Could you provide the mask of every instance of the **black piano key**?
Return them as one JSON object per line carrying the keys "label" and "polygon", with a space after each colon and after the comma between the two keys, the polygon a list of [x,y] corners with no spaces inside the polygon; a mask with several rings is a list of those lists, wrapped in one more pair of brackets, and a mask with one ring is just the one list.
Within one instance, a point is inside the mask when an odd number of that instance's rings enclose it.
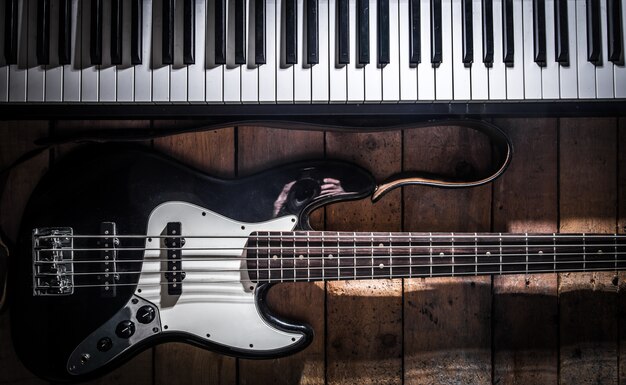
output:
{"label": "black piano key", "polygon": [[483,55],[483,63],[488,66],[493,65],[494,48],[493,25],[493,0],[482,0],[482,21]]}
{"label": "black piano key", "polygon": [[431,63],[434,67],[438,67],[442,61],[442,15],[441,0],[431,0]]}
{"label": "black piano key", "polygon": [[227,5],[226,0],[215,0],[215,15],[214,13],[215,21],[215,64],[226,64],[226,7]]}
{"label": "black piano key", "polygon": [[409,56],[409,62],[411,66],[415,66],[421,62],[421,39],[420,30],[421,26],[420,21],[421,16],[420,7],[420,0],[409,0],[409,43],[410,47]]}
{"label": "black piano key", "polygon": [[5,35],[4,37],[5,41],[4,54],[7,64],[17,64],[17,48],[18,26],[18,4],[19,0],[6,0],[5,7]]}
{"label": "black piano key", "polygon": [[319,41],[318,18],[318,0],[306,0],[306,18],[307,64],[312,65],[319,63]]}
{"label": "black piano key", "polygon": [[163,0],[163,6],[162,15],[163,19],[162,26],[162,64],[173,64],[174,60],[174,43],[175,13],[175,0]]}
{"label": "black piano key", "polygon": [[143,13],[142,4],[142,0],[132,0],[131,14],[131,64],[136,65],[142,64],[142,42],[143,38],[142,33]]}
{"label": "black piano key", "polygon": [[258,65],[266,64],[265,33],[265,0],[255,0],[255,64]]}
{"label": "black piano key", "polygon": [[194,64],[195,62],[195,0],[186,0],[184,1],[183,44],[183,63],[187,65]]}
{"label": "black piano key", "polygon": [[623,47],[622,35],[621,14],[621,0],[607,0],[607,25],[608,29],[607,33],[608,41],[608,60],[617,64],[623,64],[623,59],[622,55]]}
{"label": "black piano key", "polygon": [[246,11],[245,0],[235,0],[235,64],[246,64]]}
{"label": "black piano key", "polygon": [[111,5],[111,42],[110,46],[111,64],[116,65],[122,64],[122,41],[123,35],[122,31],[123,21],[123,5],[122,0],[112,0]]}
{"label": "black piano key", "polygon": [[71,63],[71,23],[72,11],[71,0],[60,0],[59,15],[59,37],[58,48],[59,64],[66,65]]}
{"label": "black piano key", "polygon": [[358,65],[367,65],[370,61],[370,44],[369,40],[370,36],[369,31],[370,24],[369,9],[369,0],[357,0],[357,41]]}
{"label": "black piano key", "polygon": [[462,28],[463,38],[463,63],[467,66],[473,62],[473,19],[472,4],[472,0],[463,0],[462,4],[463,24]]}
{"label": "black piano key", "polygon": [[504,0],[502,4],[503,20],[503,62],[507,65],[514,65],[514,30],[513,7],[513,0]]}
{"label": "black piano key", "polygon": [[555,30],[556,34],[555,39],[555,50],[556,48],[555,57],[557,62],[565,65],[569,64],[569,43],[568,20],[568,10],[567,6],[568,0],[555,0]]}
{"label": "black piano key", "polygon": [[350,61],[349,52],[349,0],[337,0],[337,61],[339,65],[349,64]]}
{"label": "black piano key", "polygon": [[389,32],[390,28],[389,21],[389,0],[377,0],[378,13],[377,37],[377,45],[378,51],[377,58],[379,67],[383,67],[390,62],[390,47]]}
{"label": "black piano key", "polygon": [[38,65],[48,65],[49,63],[50,30],[50,0],[37,0],[37,48],[36,53]]}
{"label": "black piano key", "polygon": [[586,0],[587,20],[587,45],[588,61],[595,64],[599,64],[600,58],[601,47],[600,24],[600,0]]}
{"label": "black piano key", "polygon": [[90,16],[91,20],[90,31],[90,57],[92,65],[102,65],[102,39],[103,41],[102,32],[103,10],[103,4],[102,0],[92,0],[91,5],[91,12]]}
{"label": "black piano key", "polygon": [[546,66],[546,29],[545,6],[544,0],[533,0],[533,35],[534,57],[534,61],[540,66]]}
{"label": "black piano key", "polygon": [[297,4],[296,0],[286,0],[285,3],[285,64],[297,64],[297,48],[298,44],[297,27]]}

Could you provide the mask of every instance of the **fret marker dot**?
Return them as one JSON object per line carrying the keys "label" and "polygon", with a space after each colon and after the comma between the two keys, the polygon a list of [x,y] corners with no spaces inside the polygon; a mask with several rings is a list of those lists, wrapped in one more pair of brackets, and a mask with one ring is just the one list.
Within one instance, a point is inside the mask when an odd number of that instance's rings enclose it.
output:
{"label": "fret marker dot", "polygon": [[439,253],[440,256],[444,256],[445,254],[442,252]]}
{"label": "fret marker dot", "polygon": [[602,250],[597,250],[599,251],[596,253],[601,254],[604,252]]}
{"label": "fret marker dot", "polygon": [[328,258],[332,259],[333,258],[333,254],[329,254],[328,257]]}
{"label": "fret marker dot", "polygon": [[485,254],[488,256],[491,256],[491,252],[487,251]]}
{"label": "fret marker dot", "polygon": [[380,265],[379,263],[379,268],[382,269],[384,268],[384,264],[382,262]]}
{"label": "fret marker dot", "polygon": [[385,244],[381,243],[377,246],[382,247],[384,247],[384,245]]}
{"label": "fret marker dot", "polygon": [[272,259],[273,258],[275,260],[279,259],[278,258],[278,256],[277,255],[273,255]]}
{"label": "fret marker dot", "polygon": [[301,253],[299,256],[299,259],[303,259],[304,257]]}
{"label": "fret marker dot", "polygon": [[541,251],[538,251],[538,254],[543,254],[543,251],[539,250]]}

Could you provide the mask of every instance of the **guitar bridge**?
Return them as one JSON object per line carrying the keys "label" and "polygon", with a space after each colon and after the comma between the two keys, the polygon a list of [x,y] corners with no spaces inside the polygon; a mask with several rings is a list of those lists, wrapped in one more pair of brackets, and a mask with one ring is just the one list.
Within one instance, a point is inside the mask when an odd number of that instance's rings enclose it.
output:
{"label": "guitar bridge", "polygon": [[59,228],[37,228],[33,230],[32,242],[33,248],[33,296],[60,296],[73,294],[74,290],[73,259],[73,228],[65,227]]}

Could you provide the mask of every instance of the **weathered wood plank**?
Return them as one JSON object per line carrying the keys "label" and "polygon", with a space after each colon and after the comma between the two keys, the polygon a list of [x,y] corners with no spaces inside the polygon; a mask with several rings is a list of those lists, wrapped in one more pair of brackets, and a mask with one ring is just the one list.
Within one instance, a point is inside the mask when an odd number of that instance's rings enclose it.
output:
{"label": "weathered wood plank", "polygon": [[[239,359],[239,381],[240,385],[255,384],[324,384],[324,284],[291,283],[278,285],[271,289],[268,295],[268,302],[275,313],[282,317],[303,321],[312,326],[315,331],[315,338],[311,345],[300,353],[284,358],[260,361]],[[238,175],[243,176],[264,170],[270,167],[298,160],[322,158],[324,153],[324,134],[320,132],[290,131],[258,127],[238,127]],[[319,212],[311,223],[314,228],[322,229],[323,217]]]}
{"label": "weathered wood plank", "polygon": [[[4,191],[0,191],[0,225],[13,242],[17,235],[22,213],[29,197],[40,177],[49,166],[49,152],[46,151],[35,158],[21,165],[11,173]],[[48,122],[26,122],[0,122],[0,170],[8,166],[20,156],[34,148],[33,140],[46,135],[48,131]],[[21,363],[15,353],[10,335],[10,313],[6,312],[0,316],[0,384],[35,384],[44,383],[28,371]],[[12,258],[17,256],[8,256]]]}
{"label": "weathered wood plank", "polygon": [[[154,348],[155,384],[233,384],[236,380],[236,359],[181,343],[168,343]],[[234,128],[222,129],[222,130],[185,134],[154,139],[154,148],[163,152],[209,175],[225,177],[233,177],[235,173],[235,149]]]}
{"label": "weathered wood plank", "polygon": [[[389,280],[352,281],[328,282],[327,287],[326,305],[327,343],[326,349],[327,361],[327,384],[400,384],[402,380],[402,279]],[[343,133],[327,133],[326,150],[328,158],[348,160],[370,170],[379,181],[401,170],[402,137],[399,131],[394,132],[361,134]],[[326,225],[328,230],[365,231],[400,231],[402,227],[401,206],[401,193],[398,189],[374,204],[368,199],[331,205],[326,208]]]}
{"label": "weathered wood plank", "polygon": [[[616,221],[616,161],[616,119],[560,119],[560,167],[559,171],[560,231],[564,233],[573,232],[614,232]],[[613,283],[614,272],[582,273],[559,274],[560,342],[560,384],[614,384],[618,383],[617,336],[618,328],[616,287]]]}
{"label": "weathered wood plank", "polygon": [[[521,383],[528,384],[556,384],[558,380],[558,327],[557,274],[539,274],[535,275],[524,275],[494,276],[493,287],[493,347],[494,383],[505,384]],[[512,119],[494,122],[508,133],[515,148],[515,155],[510,166],[504,175],[494,183],[493,220],[493,232],[538,233],[553,233],[557,231],[558,210],[557,175],[557,119]]]}
{"label": "weathered wood plank", "polygon": [[[626,118],[620,118],[618,124],[618,163],[617,167],[618,175],[618,196],[617,204],[619,211],[617,225],[617,233],[622,234],[626,234]],[[623,385],[626,384],[626,272],[619,272],[619,279],[618,311],[619,329],[619,383]]]}
{"label": "weathered wood plank", "polygon": [[[447,384],[460,383],[483,384],[491,383],[491,277],[468,277],[457,278],[407,279],[404,284],[404,384]],[[405,230],[418,231],[488,231],[490,227],[491,185],[477,188],[457,190],[446,190],[418,187],[404,188],[404,212]],[[452,174],[457,170],[472,168],[484,171],[490,163],[490,147],[485,137],[474,132],[447,127],[438,127],[430,129],[406,130],[404,138],[404,169],[409,170],[424,170],[436,173]]]}

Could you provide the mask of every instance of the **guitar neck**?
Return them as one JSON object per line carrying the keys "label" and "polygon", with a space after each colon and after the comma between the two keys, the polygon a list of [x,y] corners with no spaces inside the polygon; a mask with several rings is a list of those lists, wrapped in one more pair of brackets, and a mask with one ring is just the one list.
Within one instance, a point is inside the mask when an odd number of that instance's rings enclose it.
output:
{"label": "guitar neck", "polygon": [[297,232],[257,232],[250,236],[246,247],[248,272],[253,281],[268,282],[313,281],[390,278],[445,277],[498,274],[522,274],[556,272],[599,271],[617,271],[626,269],[626,235],[586,234],[435,233],[370,233],[301,231]]}

